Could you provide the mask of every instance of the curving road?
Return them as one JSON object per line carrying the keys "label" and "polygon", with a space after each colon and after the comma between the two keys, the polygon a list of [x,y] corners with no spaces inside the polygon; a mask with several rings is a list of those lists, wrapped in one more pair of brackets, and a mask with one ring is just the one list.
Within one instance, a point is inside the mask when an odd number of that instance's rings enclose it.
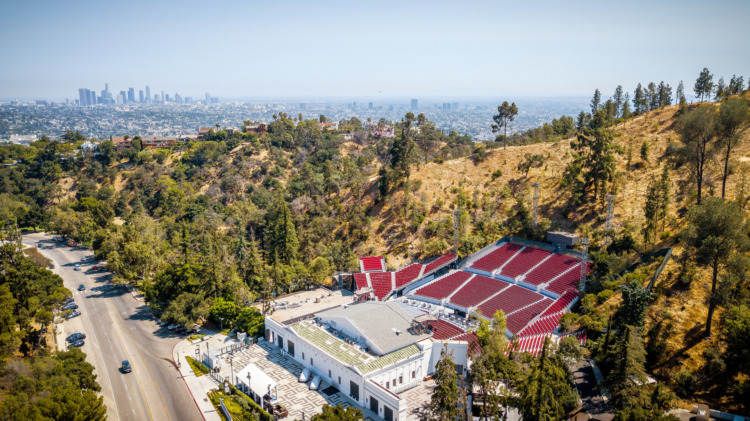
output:
{"label": "curving road", "polygon": [[[60,324],[56,327],[64,332],[64,337],[74,332],[82,332],[86,334],[85,344],[82,348],[95,369],[110,420],[203,420],[202,416],[172,360],[172,350],[181,337],[156,324],[156,319],[146,305],[137,299],[123,286],[116,286],[108,283],[109,273],[91,271],[95,261],[85,259],[93,257],[91,251],[71,247],[52,241],[52,236],[42,233],[23,235],[23,244],[37,247],[41,253],[53,261],[56,268],[52,270],[63,278],[65,286],[70,289],[82,315]],[[120,373],[122,360],[130,360],[133,369],[131,373]],[[82,271],[74,271],[75,264],[81,264]],[[79,293],[78,288],[81,283],[87,288]]]}

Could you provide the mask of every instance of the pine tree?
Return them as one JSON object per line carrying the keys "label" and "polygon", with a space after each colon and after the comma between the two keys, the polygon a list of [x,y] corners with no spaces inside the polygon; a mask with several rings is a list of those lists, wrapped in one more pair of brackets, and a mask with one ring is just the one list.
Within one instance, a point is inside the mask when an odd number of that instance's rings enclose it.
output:
{"label": "pine tree", "polygon": [[518,390],[520,403],[519,408],[524,420],[535,421],[552,421],[561,419],[577,405],[578,396],[570,381],[570,376],[562,362],[557,358],[551,355],[549,337],[545,337],[541,355],[532,365],[531,371],[520,384]]}
{"label": "pine tree", "polygon": [[663,233],[664,227],[668,213],[668,209],[670,202],[670,185],[671,181],[668,166],[664,165],[660,180],[657,186],[658,196],[658,205],[657,220],[662,221],[661,230]]}
{"label": "pine tree", "polygon": [[639,115],[645,111],[642,108],[641,109],[644,95],[643,88],[639,82],[634,92],[633,103],[634,114]]}
{"label": "pine tree", "polygon": [[518,108],[514,102],[510,104],[505,100],[498,108],[498,114],[493,116],[494,124],[491,126],[493,133],[499,132],[501,128],[504,130],[503,139],[504,149],[507,149],[507,130],[509,123],[513,121],[518,113]]}
{"label": "pine tree", "polygon": [[715,149],[711,147],[715,136],[715,127],[716,113],[714,108],[710,106],[701,106],[681,116],[678,122],[679,131],[681,135],[680,139],[684,145],[682,152],[687,162],[692,176],[697,188],[697,204],[700,204],[702,199],[702,191],[706,166],[712,157]]}
{"label": "pine tree", "polygon": [[621,117],[623,101],[623,89],[621,85],[618,85],[614,92],[613,99],[615,110],[615,117]]}
{"label": "pine tree", "polygon": [[642,231],[645,245],[649,245],[653,243],[657,227],[658,203],[658,194],[655,180],[652,178],[649,184],[647,192],[646,200],[644,204],[644,212],[645,222]]}
{"label": "pine tree", "polygon": [[625,325],[612,357],[612,367],[606,378],[606,384],[612,398],[611,403],[615,408],[619,409],[637,406],[645,406],[649,404],[646,390],[641,385],[645,383],[645,351],[642,338],[636,327]]}
{"label": "pine tree", "polygon": [[430,402],[425,404],[426,411],[420,416],[420,420],[425,421],[445,421],[464,420],[466,415],[463,396],[466,394],[459,385],[459,380],[454,363],[450,355],[449,356],[444,348],[441,352],[441,359],[436,365],[434,378],[435,384]]}
{"label": "pine tree", "polygon": [[391,166],[393,174],[387,174],[392,178],[388,181],[396,182],[405,176],[408,181],[410,174],[410,166],[413,161],[413,153],[415,144],[412,138],[411,128],[415,118],[414,114],[409,111],[401,121],[401,131],[399,135],[395,137],[390,151],[391,159]]}
{"label": "pine tree", "polygon": [[601,94],[599,89],[597,87],[594,94],[590,104],[591,108],[591,115],[595,115],[598,110],[600,109],[601,101]]}
{"label": "pine tree", "polygon": [[631,115],[630,102],[629,95],[626,91],[624,94],[621,112],[621,116],[624,120],[625,119],[629,118]]}
{"label": "pine tree", "polygon": [[694,92],[700,99],[701,104],[705,96],[708,96],[710,99],[710,95],[713,90],[713,76],[707,68],[704,68],[701,72],[695,83],[694,88]]}
{"label": "pine tree", "polygon": [[675,98],[675,102],[681,105],[683,105],[686,101],[686,99],[684,93],[684,84],[682,80],[680,80],[680,81],[677,88]]}
{"label": "pine tree", "polygon": [[273,264],[279,261],[285,264],[289,264],[296,259],[299,245],[296,230],[291,212],[287,204],[279,194],[275,200],[273,212],[268,213],[270,218],[269,225],[269,247],[269,255],[274,257],[270,260]]}
{"label": "pine tree", "polygon": [[725,84],[723,76],[722,78],[721,76],[716,86],[714,100],[717,101],[724,99],[726,95],[727,88]]}
{"label": "pine tree", "polygon": [[604,126],[603,117],[598,112],[597,116],[590,124],[596,128],[586,127],[577,137],[577,141],[573,143],[574,148],[584,155],[583,167],[584,191],[593,187],[595,200],[599,197],[599,193],[606,191],[607,183],[612,179],[615,169],[612,142],[613,137],[611,131]]}
{"label": "pine tree", "polygon": [[740,134],[747,128],[748,112],[748,107],[744,99],[736,98],[722,104],[718,113],[717,124],[718,146],[722,151],[723,170],[722,179],[722,193],[721,197],[725,199],[726,188],[726,184],[730,169],[730,158],[734,149],[740,142]]}
{"label": "pine tree", "polygon": [[654,110],[658,108],[658,92],[656,86],[653,82],[650,82],[647,87],[647,98],[648,102],[647,109],[650,110]]}

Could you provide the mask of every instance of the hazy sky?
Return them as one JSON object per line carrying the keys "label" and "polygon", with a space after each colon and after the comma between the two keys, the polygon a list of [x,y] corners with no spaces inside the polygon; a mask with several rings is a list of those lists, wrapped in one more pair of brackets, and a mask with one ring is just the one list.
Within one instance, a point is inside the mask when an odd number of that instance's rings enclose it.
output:
{"label": "hazy sky", "polygon": [[598,86],[608,97],[618,83],[631,93],[637,83],[664,80],[674,86],[683,78],[689,91],[703,66],[728,80],[734,74],[750,78],[750,0],[602,1],[407,1],[268,1],[116,1],[0,0],[0,98],[77,98],[79,86],[100,90],[107,81],[113,92],[150,85],[152,92],[200,96],[207,92],[223,97],[364,97],[374,100],[387,97],[497,97],[590,95]]}

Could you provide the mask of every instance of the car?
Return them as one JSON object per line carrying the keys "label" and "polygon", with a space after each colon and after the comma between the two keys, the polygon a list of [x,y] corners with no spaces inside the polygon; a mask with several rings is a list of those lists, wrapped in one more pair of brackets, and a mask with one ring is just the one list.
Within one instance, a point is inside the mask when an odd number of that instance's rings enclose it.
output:
{"label": "car", "polygon": [[86,289],[84,284],[80,284],[78,288],[78,291],[84,291]]}
{"label": "car", "polygon": [[70,344],[69,343],[69,347],[82,347],[84,344],[84,340],[80,339],[75,341]]}
{"label": "car", "polygon": [[77,333],[74,333],[68,336],[66,339],[67,342],[73,342],[81,339],[85,339],[86,337],[87,336],[83,333]]}
{"label": "car", "polygon": [[73,311],[65,316],[66,319],[71,319],[73,318],[81,315],[81,312],[77,311]]}
{"label": "car", "polygon": [[98,271],[99,269],[99,267],[95,265],[92,267],[92,271]]}
{"label": "car", "polygon": [[64,301],[64,305],[66,305],[74,302],[74,298],[70,297],[69,297]]}
{"label": "car", "polygon": [[120,367],[120,371],[121,369],[123,373],[130,373],[132,370],[133,372],[133,367],[130,366],[130,361],[126,360],[123,360],[122,365],[122,367]]}
{"label": "car", "polygon": [[175,330],[176,333],[181,334],[186,334],[187,332],[187,328],[183,326],[178,326]]}
{"label": "car", "polygon": [[62,307],[62,310],[74,310],[78,309],[78,305],[74,303],[69,303]]}
{"label": "car", "polygon": [[172,324],[167,327],[169,331],[170,330],[174,330],[178,328],[180,326],[176,324]]}
{"label": "car", "polygon": [[80,271],[82,268],[80,264],[76,264],[74,268],[76,271]]}

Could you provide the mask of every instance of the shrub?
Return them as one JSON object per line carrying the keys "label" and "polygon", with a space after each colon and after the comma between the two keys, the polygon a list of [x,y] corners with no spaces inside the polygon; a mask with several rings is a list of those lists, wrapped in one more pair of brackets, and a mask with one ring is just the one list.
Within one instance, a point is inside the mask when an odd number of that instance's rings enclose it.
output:
{"label": "shrub", "polygon": [[199,377],[210,372],[210,369],[203,363],[196,360],[189,356],[186,356],[186,359],[191,367],[196,377]]}
{"label": "shrub", "polygon": [[607,301],[614,293],[612,290],[605,289],[597,294],[597,301],[600,305],[601,304]]}
{"label": "shrub", "polygon": [[502,177],[502,171],[498,169],[499,170],[495,170],[492,174],[491,177],[493,181],[497,179],[498,178]]}
{"label": "shrub", "polygon": [[698,384],[698,380],[697,376],[693,373],[687,370],[683,370],[677,374],[672,377],[675,386],[674,389],[677,394],[682,398],[688,398],[693,396],[697,392]]}

